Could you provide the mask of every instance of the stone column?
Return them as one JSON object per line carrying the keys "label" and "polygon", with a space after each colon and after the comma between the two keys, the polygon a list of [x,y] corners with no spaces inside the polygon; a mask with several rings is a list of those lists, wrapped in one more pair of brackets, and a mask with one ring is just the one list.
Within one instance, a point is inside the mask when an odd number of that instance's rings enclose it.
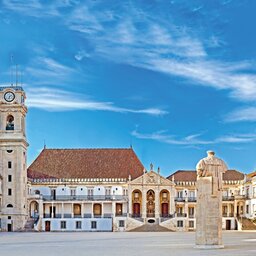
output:
{"label": "stone column", "polygon": [[146,209],[147,211],[146,207],[147,209],[146,205],[147,203],[147,199],[146,195],[147,191],[143,188],[142,193],[142,218],[146,218]]}
{"label": "stone column", "polygon": [[61,214],[61,218],[64,218],[64,203],[62,201]]}
{"label": "stone column", "polygon": [[154,192],[155,192],[155,218],[159,218],[160,216],[160,198],[159,187],[157,187]]}

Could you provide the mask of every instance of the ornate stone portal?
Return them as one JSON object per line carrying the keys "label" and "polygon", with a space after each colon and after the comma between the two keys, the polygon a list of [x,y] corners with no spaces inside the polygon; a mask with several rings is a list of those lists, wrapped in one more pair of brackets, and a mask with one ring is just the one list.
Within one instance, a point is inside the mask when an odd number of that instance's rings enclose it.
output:
{"label": "ornate stone portal", "polygon": [[222,181],[223,173],[227,172],[227,167],[223,160],[215,157],[215,153],[212,151],[207,151],[208,156],[199,161],[196,167],[197,171],[197,202],[196,225],[196,248],[208,249],[215,248],[223,248],[222,239]]}

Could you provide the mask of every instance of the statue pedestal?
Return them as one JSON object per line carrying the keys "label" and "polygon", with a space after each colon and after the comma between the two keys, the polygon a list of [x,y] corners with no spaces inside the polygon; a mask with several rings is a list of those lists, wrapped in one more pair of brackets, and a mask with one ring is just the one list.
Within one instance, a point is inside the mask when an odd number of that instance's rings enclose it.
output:
{"label": "statue pedestal", "polygon": [[196,248],[205,249],[211,249],[224,248],[222,241],[222,195],[221,191],[216,191],[212,192],[213,183],[212,181],[213,177],[199,177],[197,180],[197,189],[198,189],[197,193],[196,224]]}

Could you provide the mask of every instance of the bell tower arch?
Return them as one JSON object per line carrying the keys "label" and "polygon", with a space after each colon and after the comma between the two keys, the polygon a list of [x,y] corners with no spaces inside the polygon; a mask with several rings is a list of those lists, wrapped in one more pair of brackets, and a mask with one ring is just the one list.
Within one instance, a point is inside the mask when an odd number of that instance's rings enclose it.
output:
{"label": "bell tower arch", "polygon": [[14,86],[8,87],[0,87],[0,229],[3,231],[15,231],[23,229],[27,218],[27,165],[26,161],[27,157],[27,149],[28,145],[26,137],[25,127],[25,123],[27,111],[27,108],[25,104],[26,95],[22,87]]}

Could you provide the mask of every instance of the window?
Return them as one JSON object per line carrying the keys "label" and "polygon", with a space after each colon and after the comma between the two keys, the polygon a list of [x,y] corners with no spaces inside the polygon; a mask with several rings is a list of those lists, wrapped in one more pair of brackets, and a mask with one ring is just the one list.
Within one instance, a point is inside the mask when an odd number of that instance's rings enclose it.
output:
{"label": "window", "polygon": [[12,194],[12,189],[9,188],[8,191],[8,195],[11,196]]}
{"label": "window", "polygon": [[246,205],[246,213],[249,214],[249,205]]}
{"label": "window", "polygon": [[189,221],[189,228],[194,228],[194,221]]}
{"label": "window", "polygon": [[183,227],[183,221],[177,221],[177,227]]}
{"label": "window", "polygon": [[9,169],[12,168],[12,162],[10,161],[8,161],[8,167]]}
{"label": "window", "polygon": [[124,227],[125,225],[125,221],[123,220],[119,220],[119,227]]}
{"label": "window", "polygon": [[183,191],[178,191],[177,194],[178,199],[179,198],[183,198]]}
{"label": "window", "polygon": [[12,182],[12,175],[8,175],[8,182]]}
{"label": "window", "polygon": [[61,229],[66,229],[66,221],[61,221]]}
{"label": "window", "polygon": [[81,221],[76,221],[76,229],[81,229]]}
{"label": "window", "polygon": [[35,194],[38,195],[40,195],[40,190],[35,190]]}
{"label": "window", "polygon": [[14,130],[14,117],[11,115],[8,116],[6,122],[7,120],[6,126],[6,130]]}
{"label": "window", "polygon": [[7,154],[8,152],[9,154],[13,152],[13,150],[7,150]]}
{"label": "window", "polygon": [[71,196],[75,196],[76,194],[76,189],[71,189]]}
{"label": "window", "polygon": [[13,205],[12,204],[8,204],[7,207],[8,208],[13,208]]}
{"label": "window", "polygon": [[8,216],[8,219],[11,219],[11,216]]}
{"label": "window", "polygon": [[91,221],[91,229],[97,229],[97,222],[95,221]]}

